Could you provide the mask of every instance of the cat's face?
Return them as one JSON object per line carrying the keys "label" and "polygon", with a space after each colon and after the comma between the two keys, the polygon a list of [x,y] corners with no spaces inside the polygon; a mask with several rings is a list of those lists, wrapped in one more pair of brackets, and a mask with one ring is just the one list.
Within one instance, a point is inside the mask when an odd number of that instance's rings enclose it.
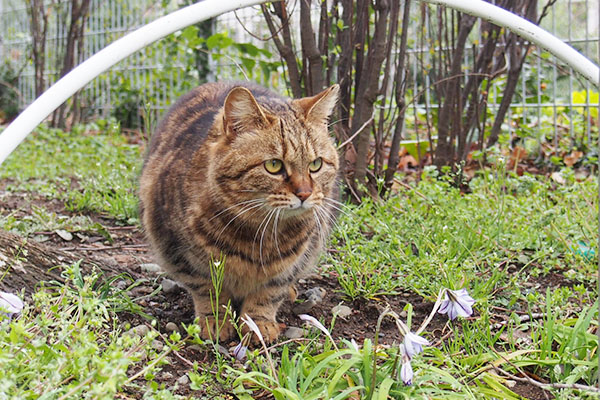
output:
{"label": "cat's face", "polygon": [[321,213],[327,203],[335,201],[332,197],[338,169],[338,155],[327,130],[327,121],[337,99],[338,89],[336,85],[313,97],[295,100],[288,104],[258,104],[250,92],[242,88],[233,89],[225,102],[223,117],[223,134],[228,143],[226,154],[215,155],[214,170],[220,190],[235,204],[243,205],[249,215],[273,212],[274,218],[298,216],[312,212]]}

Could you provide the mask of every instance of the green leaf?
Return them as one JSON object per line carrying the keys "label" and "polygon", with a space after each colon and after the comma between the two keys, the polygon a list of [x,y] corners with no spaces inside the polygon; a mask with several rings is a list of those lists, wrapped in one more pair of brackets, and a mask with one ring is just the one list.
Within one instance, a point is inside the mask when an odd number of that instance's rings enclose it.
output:
{"label": "green leaf", "polygon": [[383,381],[380,386],[377,398],[379,400],[387,400],[389,393],[389,392],[391,388],[394,383],[394,380],[388,377],[383,380]]}

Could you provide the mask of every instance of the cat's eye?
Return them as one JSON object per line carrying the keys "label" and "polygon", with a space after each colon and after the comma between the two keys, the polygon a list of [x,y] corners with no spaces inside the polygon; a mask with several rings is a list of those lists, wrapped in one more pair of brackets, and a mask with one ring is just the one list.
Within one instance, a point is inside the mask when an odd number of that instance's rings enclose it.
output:
{"label": "cat's eye", "polygon": [[319,171],[322,165],[322,158],[318,157],[320,158],[317,158],[309,164],[309,169],[311,172],[315,172]]}
{"label": "cat's eye", "polygon": [[265,161],[264,165],[266,170],[270,173],[272,174],[276,174],[282,171],[283,166],[283,162],[281,160],[277,159],[270,159],[272,160]]}

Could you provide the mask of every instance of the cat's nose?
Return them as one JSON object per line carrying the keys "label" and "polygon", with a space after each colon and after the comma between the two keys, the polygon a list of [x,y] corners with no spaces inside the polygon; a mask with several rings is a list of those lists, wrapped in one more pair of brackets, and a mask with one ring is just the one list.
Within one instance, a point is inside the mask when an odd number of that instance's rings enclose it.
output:
{"label": "cat's nose", "polygon": [[295,195],[302,201],[304,201],[310,197],[312,193],[312,189],[309,187],[301,187],[296,190]]}

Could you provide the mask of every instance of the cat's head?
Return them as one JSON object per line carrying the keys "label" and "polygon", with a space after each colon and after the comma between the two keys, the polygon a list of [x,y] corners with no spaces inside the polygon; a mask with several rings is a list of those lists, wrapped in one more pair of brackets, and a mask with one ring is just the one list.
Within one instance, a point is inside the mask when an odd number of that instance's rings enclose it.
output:
{"label": "cat's head", "polygon": [[257,207],[266,210],[281,210],[281,216],[301,215],[313,209],[320,209],[332,198],[339,165],[338,154],[328,131],[328,120],[338,99],[339,85],[334,85],[315,96],[287,101],[277,98],[272,99],[262,96],[257,100],[248,89],[241,87],[233,88],[226,98],[222,112],[221,140],[228,145],[219,147],[222,154],[214,154],[213,166],[220,192],[229,194],[229,198],[249,201],[256,200]]}

